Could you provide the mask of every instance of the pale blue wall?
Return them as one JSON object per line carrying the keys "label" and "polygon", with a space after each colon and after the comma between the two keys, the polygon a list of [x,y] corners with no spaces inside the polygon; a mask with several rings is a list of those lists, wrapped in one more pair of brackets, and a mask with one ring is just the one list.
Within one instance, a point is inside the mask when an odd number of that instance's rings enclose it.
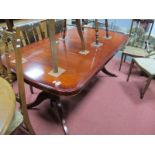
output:
{"label": "pale blue wall", "polygon": [[[110,25],[112,22],[114,30],[117,30],[123,32],[128,32],[130,28],[131,25],[131,21],[133,20],[129,19],[108,19]],[[155,37],[155,25],[152,30],[152,31],[151,35]],[[98,21],[104,22],[104,19],[100,20]]]}

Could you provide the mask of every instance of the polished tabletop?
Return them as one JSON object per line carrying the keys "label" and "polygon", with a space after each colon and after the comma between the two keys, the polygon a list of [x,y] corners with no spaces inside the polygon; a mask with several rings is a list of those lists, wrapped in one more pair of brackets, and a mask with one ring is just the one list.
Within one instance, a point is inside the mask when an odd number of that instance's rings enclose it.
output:
{"label": "polished tabletop", "polygon": [[15,111],[16,104],[15,95],[13,90],[9,83],[7,81],[0,77],[0,134],[5,134],[13,118]]}
{"label": "polished tabletop", "polygon": [[[49,39],[45,39],[31,44],[22,48],[22,53],[24,73],[25,81],[34,86],[45,91],[46,91],[62,95],[69,95],[78,93],[89,81],[98,71],[102,69],[105,64],[120,47],[124,43],[127,41],[127,37],[123,34],[109,31],[109,35],[113,37],[110,39],[104,39],[105,34],[105,30],[99,30],[99,42],[103,42],[103,46],[97,48],[92,46],[92,44],[95,40],[95,29],[88,28],[83,32],[86,46],[86,50],[90,53],[86,55],[82,55],[78,52],[81,50],[81,44],[79,36],[76,28],[73,28],[66,31],[66,38],[65,42],[59,38],[62,36],[59,34],[56,35],[56,39],[58,40],[57,48],[58,54],[58,66],[66,70],[64,73],[58,77],[51,76],[49,73],[52,69],[52,62],[50,48]],[[57,85],[52,81],[58,81],[62,83],[59,85]],[[12,61],[11,65],[14,69],[16,64]],[[14,59],[14,55],[12,53],[11,58],[12,60]]]}

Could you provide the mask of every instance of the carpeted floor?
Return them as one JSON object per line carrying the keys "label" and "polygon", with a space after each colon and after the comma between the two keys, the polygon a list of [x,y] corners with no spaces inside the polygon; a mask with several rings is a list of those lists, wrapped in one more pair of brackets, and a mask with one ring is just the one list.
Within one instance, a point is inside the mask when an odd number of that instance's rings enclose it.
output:
{"label": "carpeted floor", "polygon": [[[135,67],[128,83],[126,81],[129,65],[128,63],[124,63],[120,72],[118,70],[120,59],[115,58],[110,61],[106,67],[106,68],[119,76],[116,78],[110,77],[101,72],[95,77],[92,81],[79,95],[72,97],[62,97],[62,100],[67,123],[69,129],[69,133],[75,135],[88,134],[92,135],[101,134],[108,135],[121,134],[155,134],[155,81],[153,80],[148,90],[145,95],[143,101],[139,97],[139,89],[143,87],[146,77],[138,75],[140,72]],[[61,125],[58,120],[55,112],[51,108],[49,100],[46,100],[40,105],[35,109],[29,111],[31,121],[36,133],[40,135],[49,134],[55,135],[64,134]],[[27,102],[32,102],[36,97],[40,90],[35,89],[35,93],[33,96],[30,92],[28,86],[26,86]],[[16,134],[26,134],[20,129],[16,131]]]}

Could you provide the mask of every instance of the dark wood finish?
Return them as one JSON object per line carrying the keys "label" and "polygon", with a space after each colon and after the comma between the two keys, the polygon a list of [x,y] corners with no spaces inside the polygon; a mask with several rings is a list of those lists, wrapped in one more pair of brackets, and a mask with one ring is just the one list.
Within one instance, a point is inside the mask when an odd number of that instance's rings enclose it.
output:
{"label": "dark wood finish", "polygon": [[102,72],[103,72],[108,75],[112,77],[116,77],[118,76],[110,72],[104,67],[102,70]]}
{"label": "dark wood finish", "polygon": [[106,38],[110,38],[109,37],[108,24],[108,19],[105,19],[105,23],[106,31]]}
{"label": "dark wood finish", "polygon": [[52,95],[51,97],[53,105],[52,103],[52,107],[54,104],[54,108],[57,110],[60,122],[61,122],[62,126],[63,129],[65,134],[68,135],[69,133],[68,128],[66,124],[65,117],[64,118],[63,108],[61,103],[60,96]]}
{"label": "dark wood finish", "polygon": [[102,70],[102,72],[112,77],[117,77],[117,75],[112,73],[105,68],[107,67],[105,67],[108,62],[112,59],[114,55],[111,55],[113,56],[109,59],[107,61],[104,66]]}
{"label": "dark wood finish", "polygon": [[[113,55],[122,44],[127,40],[126,36],[120,33],[112,32],[110,30],[110,35],[112,36],[112,40],[107,40],[103,38],[100,39],[100,42],[104,42],[104,46],[100,47],[96,49],[91,46],[91,44],[95,38],[95,31],[92,29],[88,29],[84,34],[84,36],[86,41],[87,49],[91,52],[87,55],[82,55],[78,53],[81,49],[81,45],[80,40],[75,28],[68,30],[68,39],[65,43],[60,41],[57,47],[58,55],[59,66],[67,70],[60,77],[56,78],[47,73],[52,70],[52,66],[50,49],[49,40],[47,39],[40,41],[24,47],[22,49],[23,56],[28,62],[23,64],[24,70],[25,81],[33,86],[45,91],[59,95],[69,95],[78,93],[90,80],[93,76],[97,74],[103,68],[105,64]],[[61,81],[61,85],[57,87],[53,84],[53,81]],[[103,30],[99,30],[99,36],[103,36],[104,32]],[[11,63],[11,67],[15,69],[15,64]],[[60,34],[56,34],[56,38],[60,38]],[[13,55],[11,55],[11,59],[15,59]]]}
{"label": "dark wood finish", "polygon": [[96,37],[96,45],[100,44],[99,43],[99,39],[98,28],[98,19],[95,19],[95,25]]}
{"label": "dark wood finish", "polygon": [[126,82],[127,81],[128,83],[132,70],[132,69],[134,65],[134,59],[132,59],[132,62],[131,62],[128,74]]}
{"label": "dark wood finish", "polygon": [[22,41],[22,45],[25,46],[34,42],[36,42],[43,39],[44,37],[44,36],[41,26],[41,22],[46,22],[46,20],[41,20],[43,21],[36,21],[32,23],[27,23],[23,25],[18,26],[19,30],[20,30],[20,34]]}
{"label": "dark wood finish", "polygon": [[[81,47],[82,45],[81,51],[85,51],[86,47],[85,49],[85,44],[83,34],[82,30],[83,31],[84,30],[83,25],[81,27],[81,23],[80,19],[76,19],[75,21],[78,33],[81,40]],[[67,27],[67,21],[68,20],[64,19],[63,24],[63,28],[62,39],[65,40],[66,33]]]}
{"label": "dark wood finish", "polygon": [[[145,85],[143,89],[140,90],[140,97],[142,100],[150,84],[152,79],[153,79],[154,76],[147,73],[148,72],[143,71],[147,74],[148,74],[148,78]],[[135,63],[137,64],[135,65],[137,65],[143,70],[141,66],[137,63],[136,62],[133,58],[132,61],[133,62],[131,62],[128,74],[127,78],[127,82],[128,82],[132,71],[132,69]]]}
{"label": "dark wood finish", "polygon": [[30,84],[30,88],[31,94],[34,94],[34,91],[32,86]]}
{"label": "dark wood finish", "polygon": [[66,30],[67,26],[66,28],[67,24],[66,25],[67,20],[65,19],[64,18],[63,25],[63,30],[62,39],[65,39],[66,34]]}
{"label": "dark wood finish", "polygon": [[123,57],[124,58],[124,62],[125,62],[126,56],[124,57],[125,54],[122,52],[120,64],[119,70],[120,72],[123,61]]}
{"label": "dark wood finish", "polygon": [[27,108],[30,109],[35,107],[41,103],[43,103],[41,102],[47,99],[51,99],[51,94],[43,91],[41,91],[34,102],[27,105]]}
{"label": "dark wood finish", "polygon": [[140,97],[142,100],[150,84],[152,79],[153,79],[153,76],[150,75],[146,82],[146,84],[143,89],[141,89],[140,93]]}
{"label": "dark wood finish", "polygon": [[14,23],[13,24],[13,19],[5,19],[6,25],[7,23],[8,31],[13,31]]}
{"label": "dark wood finish", "polygon": [[86,50],[84,39],[82,31],[82,27],[81,24],[80,19],[76,19],[76,24],[79,36],[80,36],[82,48],[81,50],[84,51]]}
{"label": "dark wood finish", "polygon": [[27,105],[27,108],[30,109],[35,107],[41,104],[44,100],[49,99],[50,99],[52,108],[54,107],[58,114],[59,119],[62,125],[62,127],[64,131],[65,134],[69,134],[69,133],[66,123],[63,112],[63,110],[60,98],[59,96],[55,95],[52,94],[44,91],[41,91],[34,102]]}

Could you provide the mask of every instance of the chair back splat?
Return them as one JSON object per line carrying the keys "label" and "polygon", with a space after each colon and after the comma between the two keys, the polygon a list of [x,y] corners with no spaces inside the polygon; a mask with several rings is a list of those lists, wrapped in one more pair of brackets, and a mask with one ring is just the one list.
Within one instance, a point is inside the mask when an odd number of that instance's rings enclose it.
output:
{"label": "chair back splat", "polygon": [[[25,46],[30,44],[34,42],[36,42],[45,38],[45,32],[43,30],[42,25],[46,23],[45,21],[47,20],[40,20],[42,21],[37,21],[29,23],[23,24],[25,25],[20,25],[16,27],[15,28],[15,29],[18,28],[20,32],[20,36],[22,41],[22,46]],[[46,29],[45,27],[44,29]]]}

